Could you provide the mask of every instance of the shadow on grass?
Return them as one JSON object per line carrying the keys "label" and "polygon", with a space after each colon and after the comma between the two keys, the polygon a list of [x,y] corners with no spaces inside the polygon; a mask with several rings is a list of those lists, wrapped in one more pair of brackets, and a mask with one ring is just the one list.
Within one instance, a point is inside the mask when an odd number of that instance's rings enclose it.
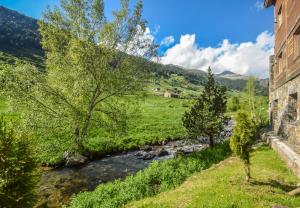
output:
{"label": "shadow on grass", "polygon": [[284,183],[274,180],[262,181],[254,179],[253,178],[251,182],[249,182],[253,185],[264,186],[271,186],[271,187],[280,189],[286,192],[289,192],[295,189],[296,187],[297,189],[297,186],[289,184]]}

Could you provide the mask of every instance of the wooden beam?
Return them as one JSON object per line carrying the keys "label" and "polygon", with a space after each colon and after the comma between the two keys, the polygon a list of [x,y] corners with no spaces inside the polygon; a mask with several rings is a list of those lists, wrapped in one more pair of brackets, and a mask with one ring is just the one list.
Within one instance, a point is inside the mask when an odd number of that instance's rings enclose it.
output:
{"label": "wooden beam", "polygon": [[264,0],[264,6],[265,8],[269,7],[273,5],[275,5],[275,0]]}

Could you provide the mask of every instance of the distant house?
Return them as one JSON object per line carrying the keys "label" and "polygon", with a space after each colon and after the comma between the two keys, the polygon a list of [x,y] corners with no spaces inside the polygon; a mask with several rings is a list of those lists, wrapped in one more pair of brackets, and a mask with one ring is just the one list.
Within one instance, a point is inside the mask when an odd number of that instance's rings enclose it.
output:
{"label": "distant house", "polygon": [[180,94],[178,93],[173,92],[169,91],[165,91],[164,96],[164,97],[173,98],[180,98]]}

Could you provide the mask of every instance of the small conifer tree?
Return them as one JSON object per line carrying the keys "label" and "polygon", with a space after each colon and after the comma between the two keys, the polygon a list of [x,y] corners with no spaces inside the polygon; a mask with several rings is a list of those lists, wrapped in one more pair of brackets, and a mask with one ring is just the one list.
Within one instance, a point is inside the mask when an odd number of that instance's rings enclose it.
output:
{"label": "small conifer tree", "polygon": [[204,136],[209,138],[210,147],[214,146],[215,142],[215,138],[219,137],[219,136],[223,129],[225,123],[227,119],[224,115],[226,111],[226,88],[216,85],[214,77],[212,72],[209,67],[208,72],[207,82],[204,90],[201,94],[196,103],[192,107],[190,111],[185,113],[183,117],[183,124],[187,130],[190,136],[195,137],[200,136]]}
{"label": "small conifer tree", "polygon": [[38,181],[37,167],[37,163],[35,159],[31,150],[30,145],[26,137],[17,136],[13,131],[8,129],[6,124],[3,118],[0,118],[0,207],[9,208],[28,208],[33,207],[37,199],[36,194],[36,189]]}
{"label": "small conifer tree", "polygon": [[253,118],[247,113],[243,111],[239,111],[237,115],[236,121],[236,125],[234,128],[232,137],[230,139],[230,146],[233,152],[241,159],[245,166],[246,180],[247,181],[249,181],[251,177],[250,172],[250,154],[251,148],[257,137],[257,127],[255,123]]}

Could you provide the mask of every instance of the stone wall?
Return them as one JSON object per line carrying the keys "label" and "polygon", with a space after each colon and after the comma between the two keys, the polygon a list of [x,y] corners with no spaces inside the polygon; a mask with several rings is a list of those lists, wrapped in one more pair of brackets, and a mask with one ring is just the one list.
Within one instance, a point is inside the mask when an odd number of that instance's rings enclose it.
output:
{"label": "stone wall", "polygon": [[300,107],[299,97],[300,93],[300,75],[294,79],[288,82],[270,93],[270,115],[273,129],[276,134],[288,140],[292,143],[300,143],[300,123],[299,119]]}

